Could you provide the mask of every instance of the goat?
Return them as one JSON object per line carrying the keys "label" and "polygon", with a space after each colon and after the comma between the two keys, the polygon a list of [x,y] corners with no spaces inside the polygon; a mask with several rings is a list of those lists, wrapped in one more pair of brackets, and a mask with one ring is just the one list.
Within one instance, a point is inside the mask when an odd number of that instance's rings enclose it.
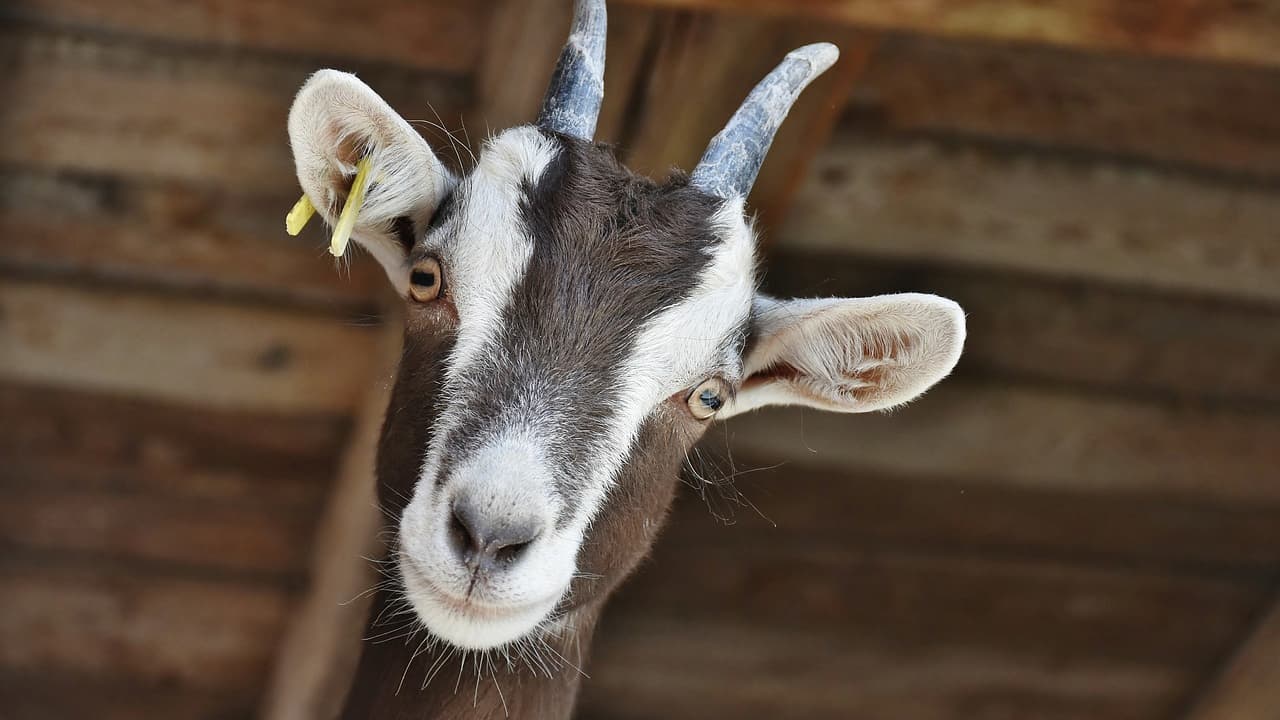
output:
{"label": "goat", "polygon": [[592,138],[603,96],[606,15],[603,0],[577,0],[571,30],[535,124],[506,129],[487,140],[473,167],[459,175],[444,167],[427,142],[366,85],[348,74],[322,69],[304,83],[289,112],[288,131],[304,199],[379,261],[407,306],[403,350],[380,440],[377,464],[379,499],[396,521],[387,577],[375,600],[369,631],[397,641],[365,644],[344,718],[500,717],[569,718],[593,629],[608,598],[650,548],[671,502],[686,454],[712,422],[773,404],[797,404],[838,412],[865,412],[900,406],[950,373],[965,341],[964,314],[955,302],[923,293],[852,299],[779,300],[757,292],[755,236],[743,205],[775,132],[804,86],[836,61],[838,50],[826,42],[795,49],[750,93],[691,173],[656,182],[632,173]]}

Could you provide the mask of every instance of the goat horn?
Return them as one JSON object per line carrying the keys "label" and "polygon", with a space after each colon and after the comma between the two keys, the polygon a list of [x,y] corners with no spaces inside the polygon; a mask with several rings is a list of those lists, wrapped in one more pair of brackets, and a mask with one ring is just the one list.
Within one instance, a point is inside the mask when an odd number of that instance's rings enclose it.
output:
{"label": "goat horn", "polygon": [[607,18],[604,0],[576,0],[571,31],[553,72],[537,122],[540,127],[585,140],[592,140],[603,98],[603,79],[605,56]]}
{"label": "goat horn", "polygon": [[695,187],[719,198],[745,197],[752,187],[776,132],[802,90],[815,78],[834,64],[839,54],[838,47],[829,43],[815,43],[794,50],[754,88],[724,128],[712,140],[692,174],[690,182]]}

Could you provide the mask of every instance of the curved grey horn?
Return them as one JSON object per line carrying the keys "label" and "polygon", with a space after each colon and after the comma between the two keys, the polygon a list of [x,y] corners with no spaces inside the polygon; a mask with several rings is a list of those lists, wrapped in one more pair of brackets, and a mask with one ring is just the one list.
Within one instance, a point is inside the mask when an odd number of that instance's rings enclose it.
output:
{"label": "curved grey horn", "polygon": [[604,72],[607,18],[604,0],[576,0],[571,31],[553,72],[537,122],[541,127],[586,140],[592,139],[603,99],[603,76]]}
{"label": "curved grey horn", "polygon": [[838,47],[829,43],[815,43],[794,50],[754,88],[724,128],[714,137],[691,175],[691,185],[720,198],[745,197],[751,189],[776,132],[802,90],[815,78],[834,64],[839,54]]}

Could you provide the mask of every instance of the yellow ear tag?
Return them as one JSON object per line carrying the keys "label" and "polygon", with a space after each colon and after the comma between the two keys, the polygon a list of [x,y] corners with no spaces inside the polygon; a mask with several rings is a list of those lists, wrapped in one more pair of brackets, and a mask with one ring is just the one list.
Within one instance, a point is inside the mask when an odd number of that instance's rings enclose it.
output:
{"label": "yellow ear tag", "polygon": [[315,208],[306,194],[304,194],[294,205],[286,217],[286,231],[291,236],[297,236],[306,225],[315,213]]}
{"label": "yellow ear tag", "polygon": [[366,156],[357,163],[357,172],[346,201],[341,212],[331,240],[330,253],[336,257],[341,257],[344,253],[365,195],[370,167],[370,159]]}

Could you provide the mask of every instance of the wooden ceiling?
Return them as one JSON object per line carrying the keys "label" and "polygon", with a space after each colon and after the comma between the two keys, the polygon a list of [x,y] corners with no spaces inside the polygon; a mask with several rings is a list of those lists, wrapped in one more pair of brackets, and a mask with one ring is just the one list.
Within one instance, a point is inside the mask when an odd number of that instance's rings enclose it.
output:
{"label": "wooden ceiling", "polygon": [[[804,96],[779,138],[752,198],[766,242],[765,283],[772,292],[795,295],[930,291],[956,298],[969,312],[970,338],[958,374],[917,403],[888,416],[835,417],[778,410],[736,421],[707,440],[709,486],[693,478],[650,562],[608,615],[584,701],[585,717],[979,718],[1253,720],[1280,708],[1275,597],[1280,566],[1280,3],[1095,0],[741,0],[640,0],[611,4],[606,104],[599,133],[637,170],[658,175],[693,162],[751,85],[791,47],[818,39],[838,42],[843,59]],[[318,227],[291,240],[280,222],[297,193],[283,127],[289,100],[308,73],[323,65],[355,70],[450,156],[449,128],[464,145],[533,115],[567,26],[568,2],[194,0],[185,3],[16,0],[0,8],[4,98],[0,133],[0,586],[0,703],[16,718],[248,717],[258,712],[287,622],[301,607],[335,608],[324,560],[356,556],[330,544],[343,507],[378,518],[333,480],[349,442],[347,482],[361,483],[359,443],[384,360],[380,271],[361,261],[334,271]],[[747,503],[718,478],[732,474]]]}

